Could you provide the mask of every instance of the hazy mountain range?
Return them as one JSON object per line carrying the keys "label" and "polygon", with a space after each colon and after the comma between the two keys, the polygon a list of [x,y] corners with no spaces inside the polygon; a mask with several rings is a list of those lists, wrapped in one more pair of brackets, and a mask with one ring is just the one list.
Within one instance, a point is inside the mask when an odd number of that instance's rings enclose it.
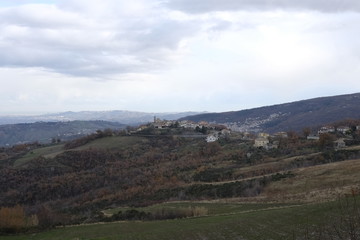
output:
{"label": "hazy mountain range", "polygon": [[323,97],[317,98],[270,106],[261,107],[247,110],[218,113],[210,113],[191,116],[181,119],[185,119],[195,121],[206,121],[210,122],[223,123],[239,131],[262,131],[271,133],[279,131],[290,131],[288,130],[300,131],[306,127],[314,127],[346,119],[360,119],[360,93],[354,93],[356,94],[343,95],[328,97]]}
{"label": "hazy mountain range", "polygon": [[347,119],[360,119],[360,93],[353,94],[318,98],[245,110],[219,113],[205,113],[199,114],[195,112],[169,113],[149,113],[125,111],[95,111],[67,112],[35,116],[8,116],[0,117],[0,146],[35,141],[39,141],[45,143],[49,142],[54,138],[65,140],[71,139],[94,132],[105,128],[118,129],[124,128],[128,125],[136,125],[153,121],[155,115],[159,119],[174,120],[191,120],[196,122],[203,121],[212,122],[226,125],[231,129],[235,131],[267,132],[272,133],[280,131],[300,131],[306,127],[310,127],[315,128],[327,124]]}
{"label": "hazy mountain range", "polygon": [[193,112],[173,113],[149,113],[117,110],[115,111],[95,111],[67,112],[30,116],[0,116],[0,146],[6,146],[37,141],[41,143],[50,143],[53,139],[68,140],[93,133],[97,130],[102,130],[107,128],[114,129],[120,129],[124,128],[128,125],[134,126],[145,123],[152,122],[155,116],[162,119],[175,120],[182,117],[200,113]]}
{"label": "hazy mountain range", "polygon": [[112,111],[88,111],[72,112],[72,111],[57,113],[39,115],[25,116],[0,116],[0,124],[32,123],[37,122],[57,122],[74,121],[78,120],[83,121],[95,121],[97,120],[113,122],[117,122],[128,125],[136,125],[153,121],[154,117],[155,116],[162,119],[175,120],[187,116],[195,115],[196,114],[200,114],[200,112],[191,112],[169,113],[150,113],[131,111],[117,110]]}
{"label": "hazy mountain range", "polygon": [[98,130],[111,129],[122,129],[126,127],[126,125],[114,122],[98,121],[69,121],[67,122],[44,122],[28,123],[12,124],[0,125],[0,146],[10,146],[15,144],[19,144],[33,142],[37,141],[41,143],[49,143],[55,140],[59,140],[64,141],[69,140],[93,133]]}

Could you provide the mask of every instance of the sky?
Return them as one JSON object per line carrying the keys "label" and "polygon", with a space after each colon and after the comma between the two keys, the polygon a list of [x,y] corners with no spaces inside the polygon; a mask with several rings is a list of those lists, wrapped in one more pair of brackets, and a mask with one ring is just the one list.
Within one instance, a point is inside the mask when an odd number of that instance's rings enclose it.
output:
{"label": "sky", "polygon": [[126,110],[148,112],[206,111],[213,112],[233,111],[318,97],[360,92],[360,0],[304,0],[300,1],[276,0],[74,0],[0,0],[0,114],[36,114],[69,111],[81,111]]}

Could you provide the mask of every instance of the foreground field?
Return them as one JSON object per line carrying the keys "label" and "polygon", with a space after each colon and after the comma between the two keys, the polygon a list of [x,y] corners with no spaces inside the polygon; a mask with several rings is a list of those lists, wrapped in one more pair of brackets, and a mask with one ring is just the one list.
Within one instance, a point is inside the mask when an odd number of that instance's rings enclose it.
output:
{"label": "foreground field", "polygon": [[[346,214],[341,207],[346,201],[341,202],[337,201],[318,204],[290,205],[259,204],[209,203],[168,203],[167,207],[192,206],[196,205],[201,206],[206,206],[213,210],[218,209],[220,211],[210,211],[213,215],[201,217],[174,220],[141,222],[140,221],[92,224],[88,225],[72,226],[56,229],[46,232],[25,235],[13,236],[3,236],[1,240],[23,240],[27,239],[34,240],[94,240],[149,239],[196,239],[275,239],[304,239],[306,232],[312,232],[316,236],[318,229],[326,229],[327,224],[331,224],[336,222],[338,218]],[[353,199],[348,200],[353,203]]]}
{"label": "foreground field", "polygon": [[[137,208],[138,211],[152,212],[162,209],[175,209],[191,207],[202,207],[208,210],[207,216],[183,219],[156,221],[129,221],[70,226],[39,233],[13,236],[2,236],[2,240],[89,240],[175,239],[239,239],[244,240],[251,239],[272,239],[277,240],[292,239],[328,239],[325,234],[334,234],[334,239],[338,239],[331,230],[334,225],[339,227],[343,235],[350,234],[349,226],[339,224],[339,222],[346,223],[352,213],[359,219],[360,197],[343,197],[355,192],[359,182],[359,178],[357,174],[360,166],[360,160],[345,161],[298,169],[294,177],[271,183],[265,190],[263,195],[256,198],[238,198],[209,201],[188,201],[164,203],[142,208]],[[125,211],[131,208],[117,208],[104,210],[105,215],[110,215],[120,211]],[[269,203],[269,198],[277,201]],[[285,199],[292,203],[284,203]],[[337,198],[339,200],[325,200]],[[321,201],[318,203],[307,203],[312,202]],[[358,221],[355,226],[360,226]],[[340,181],[339,176],[343,176]]]}
{"label": "foreground field", "polygon": [[351,160],[326,164],[297,169],[293,171],[294,177],[271,183],[265,190],[262,195],[275,200],[285,201],[289,202],[290,201],[315,202],[327,200],[332,200],[351,193],[354,191],[359,194],[360,190],[360,178],[359,174],[360,170],[360,159]]}

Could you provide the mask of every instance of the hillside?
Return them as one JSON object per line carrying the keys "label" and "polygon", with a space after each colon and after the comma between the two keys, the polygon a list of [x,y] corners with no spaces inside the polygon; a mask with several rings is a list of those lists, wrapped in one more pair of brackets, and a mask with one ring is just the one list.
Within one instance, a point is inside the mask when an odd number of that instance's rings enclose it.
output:
{"label": "hillside", "polygon": [[[333,234],[332,224],[342,224],[343,211],[334,211],[338,203],[334,201],[351,195],[354,199],[360,192],[360,147],[359,143],[360,131],[352,130],[350,136],[339,132],[324,134],[318,142],[293,133],[287,137],[273,136],[269,139],[278,146],[270,149],[254,147],[254,142],[240,133],[221,136],[217,142],[206,143],[204,135],[193,130],[174,126],[160,129],[149,124],[147,128],[129,134],[124,131],[103,130],[71,141],[44,145],[26,144],[0,149],[0,225],[0,234],[25,231],[42,231],[61,225],[82,225],[52,230],[30,235],[9,236],[3,239],[57,239],[58,234],[68,235],[70,239],[118,239],[118,233],[125,239],[155,239],[151,236],[168,236],[160,239],[218,239],[217,231],[213,226],[226,226],[221,232],[221,236],[239,236],[243,239],[268,239],[270,230],[272,239],[293,239],[294,234],[300,237],[309,225],[315,229],[326,229],[321,234]],[[333,141],[337,138],[350,137],[346,147],[334,148]],[[169,230],[181,222],[183,236],[171,237],[175,230]],[[98,230],[94,232],[82,224],[88,224]],[[357,207],[352,213],[359,214],[351,217],[360,217],[360,212]],[[152,226],[137,235],[143,226]],[[252,225],[239,224],[239,220],[247,222]],[[165,223],[170,228],[163,231]],[[309,214],[317,217],[309,220]],[[13,219],[19,219],[14,224]]]}
{"label": "hillside", "polygon": [[96,132],[96,130],[101,130],[109,128],[112,129],[124,129],[126,125],[118,123],[101,121],[72,121],[70,122],[44,122],[28,123],[16,124],[0,125],[0,146],[4,146],[17,144],[26,143],[37,141],[41,143],[49,143],[55,140],[60,141],[68,140]]}
{"label": "hillside", "polygon": [[229,126],[241,131],[262,131],[272,133],[280,131],[301,131],[304,127],[318,126],[345,119],[356,119],[360,118],[360,93],[356,93],[357,94],[344,95],[311,99],[288,103],[245,110],[219,113],[211,113],[189,116],[181,119],[196,121],[203,121],[221,123],[225,123]]}

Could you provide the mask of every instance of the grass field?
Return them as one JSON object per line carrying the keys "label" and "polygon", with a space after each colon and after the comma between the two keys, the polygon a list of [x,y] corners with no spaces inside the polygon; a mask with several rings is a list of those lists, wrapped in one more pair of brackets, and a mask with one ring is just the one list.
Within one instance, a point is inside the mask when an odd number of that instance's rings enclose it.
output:
{"label": "grass field", "polygon": [[105,149],[125,149],[135,144],[141,144],[149,141],[146,138],[133,136],[115,136],[113,137],[109,137],[97,139],[89,143],[74,149],[75,150],[82,150],[90,148]]}
{"label": "grass field", "polygon": [[322,201],[326,200],[335,199],[346,194],[351,194],[352,191],[360,192],[360,179],[359,175],[360,169],[360,159],[356,160],[351,160],[326,164],[304,168],[301,168],[293,171],[295,176],[292,178],[284,179],[281,181],[273,182],[267,187],[263,193],[263,196],[265,196],[283,201],[298,201],[300,200],[310,202]]}
{"label": "grass field", "polygon": [[42,156],[46,158],[51,158],[56,156],[56,155],[61,153],[65,151],[63,150],[64,144],[59,144],[57,145],[53,145],[45,147],[35,149],[27,153],[27,154],[20,158],[15,161],[14,166],[15,167],[20,167],[25,164],[32,159]]}
{"label": "grass field", "polygon": [[[125,149],[130,146],[136,144],[144,143],[144,141],[148,141],[145,138],[128,136],[124,137],[125,136],[118,136],[114,137],[108,137],[95,140],[89,143],[79,147],[70,150],[72,151],[83,150],[91,148],[102,149]],[[15,161],[14,167],[20,167],[25,165],[31,160],[38,157],[42,156],[46,158],[53,158],[67,150],[64,149],[64,144],[59,144],[43,147],[38,148],[31,151]]]}
{"label": "grass field", "polygon": [[[212,212],[223,213],[220,215],[216,215],[184,219],[161,221],[137,222],[123,222],[74,226],[56,229],[45,232],[25,235],[11,236],[4,236],[0,238],[4,240],[93,240],[120,240],[125,239],[129,240],[138,239],[181,239],[198,240],[207,239],[249,239],[253,240],[262,239],[277,239],[281,240],[292,239],[299,239],[304,236],[305,232],[308,227],[320,226],[326,222],[339,212],[339,203],[335,201],[316,204],[310,204],[293,206],[285,205],[276,207],[272,204],[266,205],[241,204],[211,203],[193,203],[194,204],[206,205],[210,209],[220,209]],[[191,203],[175,203],[183,206]]]}
{"label": "grass field", "polygon": [[[135,208],[137,210],[140,211],[148,212],[152,213],[162,209],[170,209],[189,208],[189,207],[193,208],[197,207],[204,208],[208,210],[208,215],[226,215],[246,212],[251,211],[255,211],[268,209],[279,208],[294,206],[294,204],[274,203],[244,203],[230,202],[226,202],[227,200],[218,201],[220,200],[213,201],[206,201],[192,202],[188,201],[176,202],[171,202],[154,205],[147,207],[139,208]],[[115,208],[113,209],[109,209],[102,211],[108,215],[116,213],[120,211],[125,211],[130,209],[134,209],[134,208]]]}

